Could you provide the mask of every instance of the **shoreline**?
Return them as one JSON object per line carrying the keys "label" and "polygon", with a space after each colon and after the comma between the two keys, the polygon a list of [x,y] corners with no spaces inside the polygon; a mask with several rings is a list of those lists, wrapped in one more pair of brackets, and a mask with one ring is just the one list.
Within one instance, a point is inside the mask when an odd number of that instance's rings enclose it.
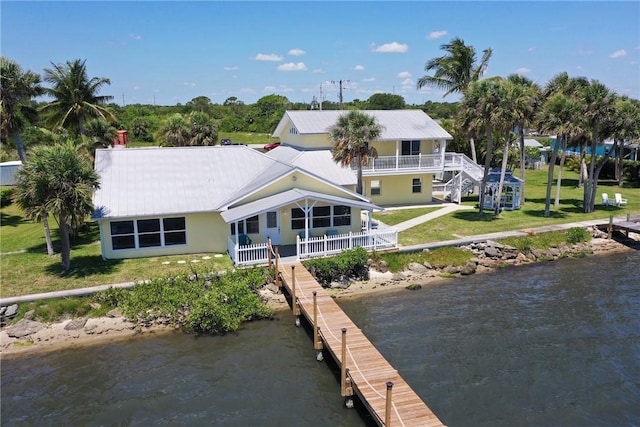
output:
{"label": "shoreline", "polygon": [[[138,326],[119,315],[110,317],[80,319],[70,319],[59,322],[44,324],[32,321],[34,331],[19,337],[12,337],[7,333],[8,325],[0,329],[0,359],[24,357],[55,351],[107,344],[170,333],[183,333],[180,329],[160,324],[155,324],[148,327]],[[426,286],[446,282],[449,278],[441,276],[432,269],[426,274],[422,272],[406,271],[399,275],[390,272],[382,273],[370,269],[369,281],[354,281],[345,289],[328,289],[329,293],[337,299],[354,299],[376,294],[402,291],[410,285]],[[638,250],[638,245],[631,247],[614,240],[596,238],[587,243],[590,252],[588,257]],[[290,308],[283,294],[270,292],[262,297],[272,309],[275,315]],[[496,267],[478,265],[475,274],[494,271]],[[518,264],[512,263],[509,267],[531,264],[544,261],[531,261]],[[457,274],[451,277],[461,277]]]}

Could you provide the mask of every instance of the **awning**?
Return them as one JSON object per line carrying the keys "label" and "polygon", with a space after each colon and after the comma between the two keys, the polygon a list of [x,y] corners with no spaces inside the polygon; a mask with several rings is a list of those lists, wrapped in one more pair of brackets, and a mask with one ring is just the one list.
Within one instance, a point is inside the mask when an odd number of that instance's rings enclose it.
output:
{"label": "awning", "polygon": [[294,203],[306,199],[311,199],[330,203],[355,207],[367,210],[381,210],[383,209],[371,203],[359,200],[355,200],[316,192],[298,189],[292,189],[284,192],[280,193],[236,207],[221,212],[222,217],[226,223],[232,223],[244,219]]}

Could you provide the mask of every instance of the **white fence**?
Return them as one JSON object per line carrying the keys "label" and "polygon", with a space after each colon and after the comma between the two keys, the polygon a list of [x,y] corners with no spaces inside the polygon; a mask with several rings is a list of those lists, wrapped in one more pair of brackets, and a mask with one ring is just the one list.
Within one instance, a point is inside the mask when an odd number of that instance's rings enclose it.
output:
{"label": "white fence", "polygon": [[267,243],[261,243],[246,245],[242,245],[236,244],[229,236],[228,241],[228,252],[234,264],[244,266],[264,264],[268,264],[268,254],[269,248]]}
{"label": "white fence", "polygon": [[298,259],[304,259],[327,256],[336,255],[344,250],[356,247],[361,247],[369,251],[397,248],[398,236],[398,231],[395,229],[386,229],[384,230],[375,230],[358,233],[339,234],[334,236],[324,236],[304,238],[297,237],[296,247]]}

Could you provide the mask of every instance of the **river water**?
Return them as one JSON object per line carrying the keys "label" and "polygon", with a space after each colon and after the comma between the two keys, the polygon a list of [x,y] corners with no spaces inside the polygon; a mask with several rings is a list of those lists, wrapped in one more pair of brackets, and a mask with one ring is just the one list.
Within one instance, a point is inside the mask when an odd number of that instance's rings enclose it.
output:
{"label": "river water", "polygon": [[[368,296],[338,303],[447,426],[639,426],[640,420],[640,255],[638,251],[514,267],[459,279],[451,279],[418,290]],[[195,338],[180,333],[1,361],[1,422],[3,426],[89,425],[364,426],[372,424],[365,413],[344,408],[335,367],[326,361],[318,364],[307,330],[293,326],[293,316],[284,312],[273,321],[253,322],[234,335]]]}

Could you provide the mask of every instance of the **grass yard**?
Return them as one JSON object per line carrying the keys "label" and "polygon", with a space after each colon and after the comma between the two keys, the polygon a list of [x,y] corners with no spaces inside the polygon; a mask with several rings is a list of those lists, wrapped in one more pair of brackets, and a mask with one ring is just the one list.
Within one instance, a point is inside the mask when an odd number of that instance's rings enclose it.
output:
{"label": "grass yard", "polygon": [[[504,211],[495,219],[492,212],[487,212],[483,215],[479,215],[478,210],[459,211],[409,229],[400,233],[399,238],[401,244],[407,246],[428,242],[450,240],[466,236],[510,230],[520,230],[548,225],[597,219],[608,219],[609,215],[620,216],[630,213],[640,213],[640,183],[636,183],[634,188],[627,184],[621,189],[614,181],[601,181],[598,186],[598,195],[594,212],[587,214],[583,213],[583,188],[577,188],[578,177],[577,173],[564,170],[559,208],[552,206],[555,195],[555,185],[552,190],[551,217],[545,217],[544,212],[547,175],[547,170],[526,170],[525,204],[520,210]],[[600,194],[607,192],[612,199],[615,192],[620,192],[629,201],[625,207],[602,206]],[[373,214],[375,218],[390,225],[394,225],[405,220],[389,223],[387,218],[403,211],[393,211],[389,214]],[[471,206],[477,205],[479,197],[475,196],[462,202]],[[417,209],[412,211],[417,216],[427,212]],[[515,170],[514,175],[518,176],[519,171]]]}
{"label": "grass yard", "polygon": [[[54,248],[57,254],[51,258],[47,255],[42,224],[31,222],[23,218],[22,213],[16,204],[1,208],[2,224],[0,230],[0,275],[0,297],[4,297],[116,283],[144,280],[154,277],[168,275],[194,267],[219,271],[233,268],[228,255],[202,254],[117,260],[103,260],[100,254],[99,234],[97,224],[90,223],[88,229],[74,239],[71,254],[71,271],[65,275],[62,274],[56,223],[51,217],[50,224],[53,230]],[[206,256],[211,258],[202,259]]]}

